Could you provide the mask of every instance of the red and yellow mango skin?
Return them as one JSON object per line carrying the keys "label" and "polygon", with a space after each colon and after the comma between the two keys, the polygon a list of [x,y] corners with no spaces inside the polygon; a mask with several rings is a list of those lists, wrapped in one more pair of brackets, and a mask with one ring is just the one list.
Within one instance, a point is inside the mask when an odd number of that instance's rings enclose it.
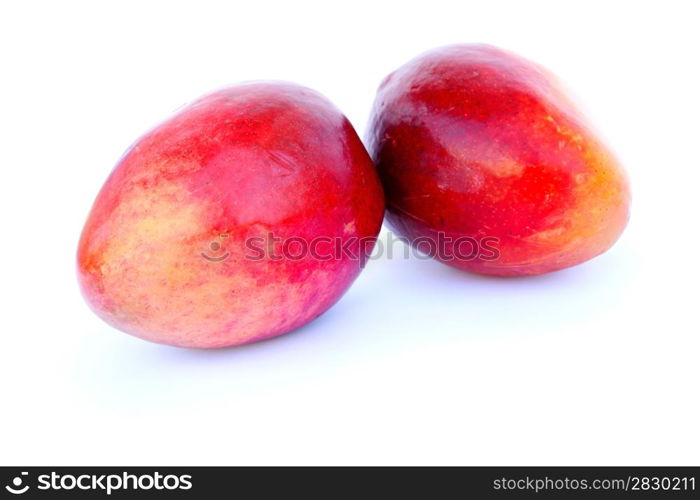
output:
{"label": "red and yellow mango skin", "polygon": [[310,241],[317,237],[371,241],[380,231],[384,210],[383,192],[371,160],[348,120],[322,95],[298,85],[278,82],[253,82],[230,87],[199,98],[137,141],[117,164],[95,201],[79,242],[77,263],[80,287],[91,308],[105,321],[123,331],[151,341],[184,347],[211,348],[243,344],[286,333],[316,318],[339,299],[359,273],[373,245],[351,244],[357,258],[317,246],[315,255],[300,255],[300,246],[289,246],[290,259],[281,254],[283,241],[291,237]]}
{"label": "red and yellow mango skin", "polygon": [[376,163],[387,197],[387,221],[393,230],[413,242],[418,238],[437,240],[440,233],[449,238],[496,238],[499,257],[456,259],[454,249],[449,246],[436,258],[454,267],[483,274],[509,276],[542,274],[579,264],[606,251],[617,240],[627,223],[630,197],[627,176],[613,155],[601,142],[551,74],[534,63],[494,47],[483,45],[456,45],[436,49],[419,56],[389,75],[379,88],[368,129],[367,146]]}

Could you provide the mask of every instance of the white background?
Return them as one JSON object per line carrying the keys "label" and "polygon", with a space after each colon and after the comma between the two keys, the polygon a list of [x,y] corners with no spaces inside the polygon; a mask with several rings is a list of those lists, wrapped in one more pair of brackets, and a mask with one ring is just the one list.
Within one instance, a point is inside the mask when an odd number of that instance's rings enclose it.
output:
{"label": "white background", "polygon": [[[699,13],[693,2],[438,2],[206,2],[6,2],[0,8],[0,182],[2,318],[0,325],[0,463],[5,464],[600,464],[697,464],[700,460],[698,284],[698,184],[700,180]],[[73,265],[78,236],[95,195],[124,148],[182,104],[222,85],[250,79],[286,79],[317,89],[337,104],[362,134],[377,85],[386,74],[424,50],[454,42],[488,42],[524,55],[552,69],[572,88],[627,167],[633,184],[633,213],[627,232],[611,251],[589,263],[551,275],[518,279],[493,279],[462,273],[428,260],[374,260],[342,300],[318,320],[289,335],[255,345],[215,351],[185,350],[147,343],[109,328],[90,312],[79,294]]]}

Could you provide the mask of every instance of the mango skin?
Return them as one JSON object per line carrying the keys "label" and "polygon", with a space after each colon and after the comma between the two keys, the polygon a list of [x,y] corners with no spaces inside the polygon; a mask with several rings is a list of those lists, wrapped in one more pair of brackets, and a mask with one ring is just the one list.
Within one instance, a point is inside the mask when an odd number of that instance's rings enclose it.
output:
{"label": "mango skin", "polygon": [[[139,139],[119,161],[95,200],[80,239],[77,257],[78,278],[83,295],[94,312],[113,327],[150,341],[184,347],[211,348],[243,344],[283,334],[308,322],[333,306],[359,274],[382,224],[384,209],[383,193],[374,166],[350,123],[335,106],[318,93],[298,85],[279,82],[252,82],[223,89],[200,98]],[[347,245],[355,254],[334,254],[330,248],[315,247],[322,260],[309,253],[299,259],[300,247],[288,246],[288,254],[294,258],[283,258],[282,240],[294,237],[310,241],[317,237],[336,238],[342,243],[364,239],[364,243]],[[260,249],[270,244],[262,259]]]}
{"label": "mango skin", "polygon": [[508,276],[535,275],[563,269],[586,261],[608,250],[620,236],[628,221],[630,196],[627,177],[622,167],[561,89],[555,77],[541,67],[518,56],[488,45],[455,45],[432,50],[417,57],[385,78],[378,91],[368,127],[367,142],[369,151],[377,165],[387,200],[387,221],[392,230],[413,242],[428,239],[439,245],[438,239],[468,237],[480,242],[485,238],[492,238],[487,246],[499,249],[496,260],[492,251],[470,254],[468,245],[457,252],[451,245],[434,257],[454,267],[482,274]]}

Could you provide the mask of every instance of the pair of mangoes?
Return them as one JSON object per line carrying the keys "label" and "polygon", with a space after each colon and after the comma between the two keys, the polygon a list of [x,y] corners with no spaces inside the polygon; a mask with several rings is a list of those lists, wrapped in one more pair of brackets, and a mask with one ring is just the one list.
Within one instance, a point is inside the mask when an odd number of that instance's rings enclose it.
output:
{"label": "pair of mangoes", "polygon": [[629,192],[626,174],[547,71],[527,60],[487,45],[457,45],[426,52],[391,74],[380,85],[367,134],[367,151],[344,114],[320,94],[295,84],[272,82],[245,83],[211,93],[190,104],[137,141],[120,160],[97,197],[82,234],[78,254],[79,279],[85,298],[98,315],[115,327],[148,340],[181,346],[208,348],[242,344],[282,334],[311,321],[337,301],[360,272],[381,227],[386,205],[389,226],[416,246],[422,244],[439,260],[467,271],[506,276],[541,274],[581,263],[607,250],[621,234],[628,219]]}

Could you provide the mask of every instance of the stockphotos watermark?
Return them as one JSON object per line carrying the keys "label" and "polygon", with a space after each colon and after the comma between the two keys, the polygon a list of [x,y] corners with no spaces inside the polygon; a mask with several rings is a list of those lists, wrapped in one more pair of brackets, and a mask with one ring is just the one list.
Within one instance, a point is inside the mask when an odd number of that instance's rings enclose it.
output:
{"label": "stockphotos watermark", "polygon": [[[311,259],[320,261],[343,260],[359,261],[363,266],[367,260],[403,258],[429,259],[434,258],[444,261],[494,261],[500,259],[499,238],[492,236],[475,237],[469,236],[454,237],[442,232],[436,232],[434,236],[421,236],[410,240],[404,237],[398,237],[392,232],[387,232],[386,239],[371,237],[337,237],[323,236],[309,239],[298,236],[282,237],[271,231],[264,236],[247,237],[244,241],[244,259],[252,261],[270,260],[275,261],[297,261]],[[226,261],[234,252],[233,245],[226,245],[232,239],[229,234],[223,233],[209,243],[208,247],[200,253],[201,257],[210,262],[217,263]],[[400,244],[399,251],[396,250],[396,244]]]}
{"label": "stockphotos watermark", "polygon": [[73,491],[77,490],[84,491],[100,492],[110,495],[115,491],[136,491],[159,490],[163,491],[188,490],[192,489],[192,476],[187,474],[178,475],[174,474],[165,475],[158,472],[139,474],[132,474],[127,472],[106,474],[60,474],[54,471],[48,474],[37,475],[33,484],[28,472],[23,471],[15,477],[4,487],[10,494],[21,495],[31,490],[46,491]]}

